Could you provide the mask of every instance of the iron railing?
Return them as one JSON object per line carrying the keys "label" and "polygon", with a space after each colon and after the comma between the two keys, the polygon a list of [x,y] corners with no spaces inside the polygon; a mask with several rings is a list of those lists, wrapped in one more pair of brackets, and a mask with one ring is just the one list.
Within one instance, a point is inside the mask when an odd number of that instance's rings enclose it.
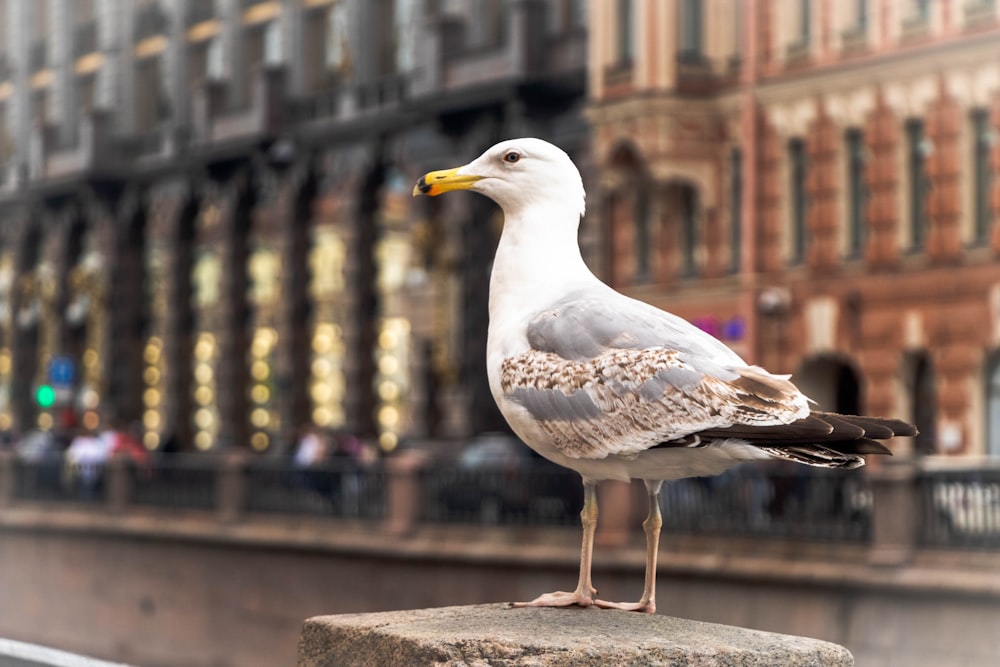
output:
{"label": "iron railing", "polygon": [[683,479],[664,485],[660,497],[665,532],[678,534],[744,536],[848,542],[868,542],[871,536],[872,496],[867,479],[861,471],[830,471],[802,466],[778,464],[747,465],[716,477]]}
{"label": "iron railing", "polygon": [[582,484],[578,474],[551,464],[540,463],[505,467],[465,468],[453,465],[431,466],[424,470],[421,479],[423,520],[434,523],[469,523],[495,525],[577,525],[582,504]]}
{"label": "iron railing", "polygon": [[159,457],[133,467],[131,502],[137,505],[175,509],[194,509],[213,510],[217,503],[217,488],[219,467],[213,457],[194,455],[174,455]]}
{"label": "iron railing", "polygon": [[364,468],[347,460],[338,460],[304,469],[292,467],[282,460],[263,459],[252,463],[246,469],[246,510],[253,513],[306,514],[344,518],[371,519],[384,519],[385,506],[384,497],[385,480],[382,466]]}
{"label": "iron railing", "polygon": [[14,499],[21,501],[35,501],[59,503],[98,503],[104,500],[104,466],[99,464],[69,465],[61,455],[52,455],[29,461],[18,461],[15,466]]}
{"label": "iron railing", "polygon": [[[143,462],[113,467],[108,464],[68,465],[60,454],[13,462],[12,502],[19,503],[76,504],[93,509],[111,503],[179,510],[225,511],[226,504],[252,515],[303,515],[376,521],[388,518],[388,496],[394,483],[381,464],[362,466],[345,459],[303,469],[281,459],[259,458],[234,464],[214,455],[156,455]],[[787,539],[864,544],[873,543],[873,493],[865,471],[828,471],[799,466],[772,464],[743,466],[718,477],[679,480],[664,485],[659,498],[667,534]],[[434,462],[411,474],[417,495],[406,502],[417,503],[416,520],[431,524],[475,524],[517,526],[578,526],[583,488],[578,474],[543,461],[517,460],[511,464],[496,466]],[[912,495],[912,506],[920,510],[915,545],[921,548],[1000,549],[1000,467],[923,471],[903,490]],[[128,474],[125,492],[115,475]]]}
{"label": "iron railing", "polygon": [[918,496],[920,500],[921,521],[918,541],[921,546],[936,548],[991,549],[1000,548],[1000,468],[991,467],[957,470],[927,470],[918,479]]}

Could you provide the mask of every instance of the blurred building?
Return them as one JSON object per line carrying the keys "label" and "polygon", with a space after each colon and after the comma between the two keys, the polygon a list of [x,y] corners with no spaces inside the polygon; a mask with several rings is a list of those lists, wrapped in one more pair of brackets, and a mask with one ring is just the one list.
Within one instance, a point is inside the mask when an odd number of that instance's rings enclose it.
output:
{"label": "blurred building", "polygon": [[776,372],[794,373],[797,383],[825,408],[899,416],[915,421],[923,433],[912,444],[917,451],[953,454],[1000,454],[1000,153],[1000,3],[990,0],[858,0],[847,2],[816,0],[618,0],[591,4],[589,60],[593,159],[601,177],[595,197],[606,237],[604,267],[616,287],[688,317],[750,358]]}
{"label": "blurred building", "polygon": [[487,386],[484,368],[487,274],[499,227],[495,206],[472,195],[411,203],[411,186],[425,170],[460,164],[501,138],[529,134],[556,140],[585,165],[587,135],[583,119],[586,50],[584,2],[569,0],[158,0],[0,0],[0,417],[0,428],[46,428],[111,420],[142,421],[150,449],[172,436],[185,448],[206,450],[233,445],[270,451],[291,441],[300,425],[314,423],[377,438],[387,451],[402,437],[463,436],[501,426]]}
{"label": "blurred building", "polygon": [[1000,225],[1000,22],[996,0],[606,0],[43,0],[0,0],[0,354],[0,428],[141,420],[150,448],[172,435],[187,449],[240,445],[268,451],[292,441],[298,428],[312,422],[377,438],[390,450],[401,437],[460,437],[504,427],[487,389],[484,362],[488,267],[500,226],[496,207],[476,195],[410,200],[411,183],[427,169],[460,164],[501,138],[535,134],[563,145],[583,169],[590,194],[582,241],[593,265],[619,288],[691,319],[754,362],[788,373],[826,408],[903,416],[921,425],[916,450],[952,453],[1000,453]]}

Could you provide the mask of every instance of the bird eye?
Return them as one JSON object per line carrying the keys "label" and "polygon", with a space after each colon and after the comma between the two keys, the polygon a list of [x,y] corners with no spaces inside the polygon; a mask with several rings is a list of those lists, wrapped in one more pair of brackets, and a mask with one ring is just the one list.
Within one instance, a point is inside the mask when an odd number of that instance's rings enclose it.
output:
{"label": "bird eye", "polygon": [[505,153],[503,157],[504,161],[511,164],[518,162],[521,158],[521,154],[516,151],[510,151]]}

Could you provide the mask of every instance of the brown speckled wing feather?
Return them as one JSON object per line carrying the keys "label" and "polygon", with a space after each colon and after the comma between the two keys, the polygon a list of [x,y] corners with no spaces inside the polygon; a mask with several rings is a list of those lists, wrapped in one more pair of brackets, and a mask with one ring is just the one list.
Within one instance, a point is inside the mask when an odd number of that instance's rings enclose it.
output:
{"label": "brown speckled wing feather", "polygon": [[570,360],[551,352],[534,350],[506,359],[501,368],[501,388],[507,397],[525,407],[561,452],[570,457],[598,459],[613,455],[634,456],[665,441],[677,439],[709,429],[718,429],[739,425],[775,425],[791,423],[808,414],[807,400],[791,383],[755,367],[729,368],[722,378],[703,371],[690,356],[666,347],[642,349],[609,349],[588,360]]}

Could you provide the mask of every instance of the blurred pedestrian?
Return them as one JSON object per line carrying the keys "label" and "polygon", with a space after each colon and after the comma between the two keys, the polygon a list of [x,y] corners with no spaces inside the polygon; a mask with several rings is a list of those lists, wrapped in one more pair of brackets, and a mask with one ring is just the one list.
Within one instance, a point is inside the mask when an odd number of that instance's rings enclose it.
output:
{"label": "blurred pedestrian", "polygon": [[73,439],[65,453],[66,475],[65,480],[68,486],[75,487],[80,497],[84,499],[91,499],[96,498],[102,487],[104,466],[110,456],[111,448],[110,440],[101,438],[92,429],[85,429],[79,431]]}

